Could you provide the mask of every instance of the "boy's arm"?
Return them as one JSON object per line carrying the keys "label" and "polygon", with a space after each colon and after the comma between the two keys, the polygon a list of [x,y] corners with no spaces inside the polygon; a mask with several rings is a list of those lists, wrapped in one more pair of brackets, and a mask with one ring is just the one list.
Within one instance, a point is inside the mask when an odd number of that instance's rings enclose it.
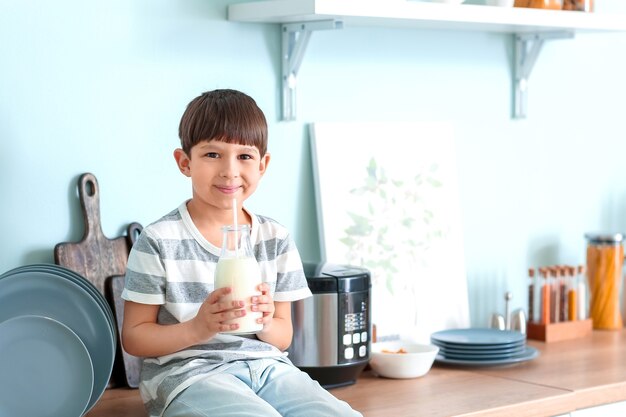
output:
{"label": "boy's arm", "polygon": [[131,355],[142,357],[158,357],[176,352],[194,344],[192,333],[189,328],[190,321],[166,326],[157,323],[156,319],[160,305],[141,304],[125,300],[122,336],[123,348]]}
{"label": "boy's arm", "polygon": [[293,331],[291,317],[291,302],[273,302],[274,306],[274,311],[273,316],[269,322],[264,326],[263,330],[257,333],[257,337],[261,340],[265,342],[273,345],[282,351],[286,350],[292,342]]}
{"label": "boy's arm", "polygon": [[170,354],[194,345],[202,343],[215,336],[219,332],[237,329],[237,326],[222,323],[242,315],[243,301],[222,302],[222,298],[231,291],[230,288],[222,288],[212,292],[199,309],[198,313],[193,319],[180,323],[168,325],[157,324],[157,317],[160,305],[143,304],[129,301],[125,301],[122,334],[122,342],[125,350],[132,355],[142,357],[156,357]]}

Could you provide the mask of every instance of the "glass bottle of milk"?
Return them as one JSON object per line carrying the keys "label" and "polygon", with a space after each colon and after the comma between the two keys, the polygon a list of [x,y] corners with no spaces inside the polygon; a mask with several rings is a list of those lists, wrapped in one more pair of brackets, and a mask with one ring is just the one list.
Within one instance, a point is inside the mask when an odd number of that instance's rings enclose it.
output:
{"label": "glass bottle of milk", "polygon": [[251,296],[262,295],[258,290],[258,286],[262,281],[260,268],[253,254],[250,238],[250,227],[246,225],[222,226],[223,238],[222,249],[215,273],[215,288],[231,287],[232,291],[225,299],[225,301],[236,300],[243,300],[245,304],[246,315],[226,322],[227,323],[240,323],[237,330],[222,332],[230,334],[237,334],[254,333],[262,330],[263,325],[255,321],[262,317],[262,312],[251,312]]}

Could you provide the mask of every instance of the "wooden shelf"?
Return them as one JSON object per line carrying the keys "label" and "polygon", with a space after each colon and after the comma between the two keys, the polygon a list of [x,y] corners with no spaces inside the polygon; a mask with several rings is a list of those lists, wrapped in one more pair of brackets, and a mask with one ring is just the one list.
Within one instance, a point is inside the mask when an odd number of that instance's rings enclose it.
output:
{"label": "wooden shelf", "polygon": [[513,84],[513,118],[526,118],[528,78],[545,40],[572,38],[578,32],[597,32],[626,31],[626,15],[492,6],[419,2],[415,0],[272,0],[233,4],[228,7],[228,20],[239,22],[282,24],[282,120],[294,120],[296,116],[296,86],[297,74],[312,32],[317,30],[336,29],[353,26],[382,26],[387,27],[462,31],[466,30],[512,34],[515,40]]}
{"label": "wooden shelf", "polygon": [[626,31],[626,16],[619,14],[608,14],[521,8],[514,8],[479,5],[455,5],[423,2],[411,0],[273,0],[234,4],[228,7],[228,19],[232,21],[264,23],[295,23],[325,20],[342,20],[345,26],[378,26],[454,30],[471,30],[512,33],[530,33],[560,31]]}

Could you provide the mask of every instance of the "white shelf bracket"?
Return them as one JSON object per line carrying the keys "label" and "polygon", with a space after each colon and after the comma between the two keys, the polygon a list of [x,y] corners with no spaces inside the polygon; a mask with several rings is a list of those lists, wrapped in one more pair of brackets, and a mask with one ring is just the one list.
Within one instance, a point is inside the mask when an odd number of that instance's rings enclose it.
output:
{"label": "white shelf bracket", "polygon": [[286,24],[282,24],[282,121],[296,120],[296,93],[297,75],[305,53],[308,42],[313,31],[318,30],[339,29],[343,28],[343,22],[336,20],[318,21]]}
{"label": "white shelf bracket", "polygon": [[573,38],[574,32],[541,32],[539,33],[515,33],[514,74],[515,79],[514,86],[514,112],[513,117],[517,119],[525,118],[527,114],[528,79],[545,40]]}

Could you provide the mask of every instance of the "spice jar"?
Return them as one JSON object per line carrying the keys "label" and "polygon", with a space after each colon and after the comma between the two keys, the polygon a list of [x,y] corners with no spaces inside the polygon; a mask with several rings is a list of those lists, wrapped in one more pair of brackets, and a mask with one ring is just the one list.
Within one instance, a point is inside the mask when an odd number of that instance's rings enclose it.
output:
{"label": "spice jar", "polygon": [[563,7],[563,0],[517,0],[513,3],[515,7],[524,7],[544,9],[561,10]]}
{"label": "spice jar", "polygon": [[623,243],[623,234],[617,234],[586,234],[587,244],[586,258],[588,287],[590,295],[590,301],[589,315],[592,320],[594,329],[604,329],[615,330],[623,328],[620,307],[620,290],[622,279],[622,270],[624,258]]}
{"label": "spice jar", "polygon": [[593,12],[593,0],[563,0],[563,10],[569,10],[589,12]]}

